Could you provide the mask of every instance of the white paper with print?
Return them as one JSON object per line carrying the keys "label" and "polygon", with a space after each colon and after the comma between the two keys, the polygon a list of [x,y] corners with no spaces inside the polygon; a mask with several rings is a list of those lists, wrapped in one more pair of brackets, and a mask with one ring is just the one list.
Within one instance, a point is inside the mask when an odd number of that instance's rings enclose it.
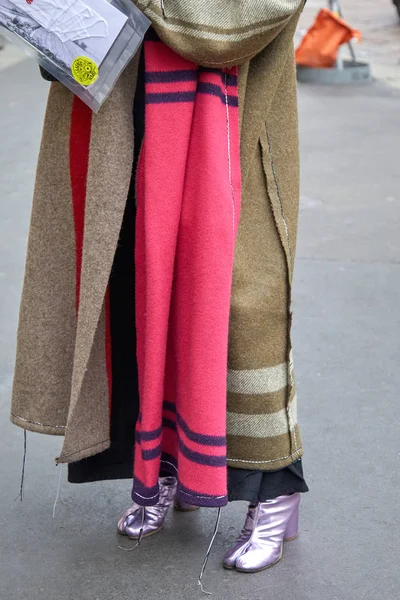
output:
{"label": "white paper with print", "polygon": [[121,74],[138,51],[143,41],[151,22],[132,0],[0,0],[0,33],[24,49],[27,54],[35,59],[38,64],[59,83],[64,85],[90,107],[94,112],[98,112],[111,93]]}
{"label": "white paper with print", "polygon": [[0,24],[20,35],[39,50],[52,57],[59,63],[70,67],[75,59],[83,54],[93,60],[99,67],[127,21],[127,16],[105,0],[0,0]]}

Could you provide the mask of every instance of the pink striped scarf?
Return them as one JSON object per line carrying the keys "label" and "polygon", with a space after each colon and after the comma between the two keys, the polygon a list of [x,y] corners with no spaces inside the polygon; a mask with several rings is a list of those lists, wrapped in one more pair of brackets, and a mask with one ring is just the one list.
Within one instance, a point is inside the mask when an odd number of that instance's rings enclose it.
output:
{"label": "pink striped scarf", "polygon": [[240,208],[241,181],[240,162],[237,68],[227,70],[201,68],[176,54],[151,33],[145,43],[145,136],[137,173],[137,222],[136,255],[137,353],[139,374],[140,412],[136,434],[133,500],[140,505],[148,506],[156,504],[159,498],[158,478],[161,470],[178,478],[178,495],[189,504],[215,507],[227,504],[226,437],[226,398],[229,315],[234,251]]}

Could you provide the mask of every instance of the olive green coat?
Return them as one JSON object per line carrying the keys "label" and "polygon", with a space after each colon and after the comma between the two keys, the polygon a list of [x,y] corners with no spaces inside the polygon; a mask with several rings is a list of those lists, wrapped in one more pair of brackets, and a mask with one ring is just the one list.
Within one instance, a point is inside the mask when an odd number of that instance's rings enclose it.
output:
{"label": "olive green coat", "polygon": [[[291,356],[291,287],[295,255],[299,192],[299,169],[296,88],[293,37],[302,5],[301,0],[243,0],[165,0],[164,16],[160,0],[137,0],[136,4],[147,14],[160,37],[181,55],[205,66],[239,66],[243,206],[235,260],[229,348],[227,425],[229,466],[274,471],[291,463],[303,454],[297,422],[295,385]],[[22,298],[11,419],[13,423],[31,431],[66,436],[59,462],[73,462],[105,450],[110,444],[108,388],[105,349],[105,295],[119,235],[131,177],[134,138],[132,114],[138,62],[136,57],[124,72],[107,102],[92,121],[79,310],[77,319],[75,291],[75,245],[69,167],[69,143],[72,94],[58,82],[51,85],[37,174],[24,286]]]}

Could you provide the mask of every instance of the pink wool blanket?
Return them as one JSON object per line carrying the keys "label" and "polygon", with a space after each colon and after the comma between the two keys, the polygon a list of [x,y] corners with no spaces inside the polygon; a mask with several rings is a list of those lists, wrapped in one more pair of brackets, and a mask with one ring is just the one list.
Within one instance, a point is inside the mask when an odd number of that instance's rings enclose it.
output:
{"label": "pink wool blanket", "polygon": [[140,505],[148,506],[156,504],[159,498],[158,476],[162,471],[178,478],[178,495],[186,502],[194,505],[217,507],[227,503],[226,436],[226,406],[229,315],[234,252],[240,209],[241,184],[238,100],[238,73],[236,68],[225,70],[199,67],[176,54],[151,33],[145,44],[145,135],[137,173],[136,270],[137,354],[139,374],[140,414],[136,432],[133,500]]}

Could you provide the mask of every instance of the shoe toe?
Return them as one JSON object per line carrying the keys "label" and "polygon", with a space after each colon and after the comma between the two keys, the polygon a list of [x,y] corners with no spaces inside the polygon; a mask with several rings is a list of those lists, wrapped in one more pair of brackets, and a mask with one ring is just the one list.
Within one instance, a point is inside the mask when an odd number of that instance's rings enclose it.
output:
{"label": "shoe toe", "polygon": [[223,562],[223,567],[227,569],[234,569],[235,567],[236,562],[236,558],[229,553],[224,557]]}
{"label": "shoe toe", "polygon": [[125,522],[122,526],[118,525],[118,533],[119,533],[133,539],[138,539],[140,534],[141,529],[141,525],[138,524],[134,521],[129,524],[129,525]]}
{"label": "shoe toe", "polygon": [[270,567],[277,563],[280,559],[282,555],[282,550],[279,548],[271,548],[267,550],[265,548],[261,549],[252,549],[251,545],[236,561],[235,565],[237,570],[243,572],[256,572],[261,571]]}
{"label": "shoe toe", "polygon": [[124,514],[119,521],[117,526],[117,530],[119,534],[129,536],[127,537],[138,538],[142,524],[142,519],[140,506],[136,509],[131,509]]}
{"label": "shoe toe", "polygon": [[126,527],[123,534],[130,538],[135,540],[139,539],[140,533],[140,528],[136,527],[128,527],[130,526]]}
{"label": "shoe toe", "polygon": [[228,569],[234,569],[236,565],[237,561],[243,554],[246,550],[248,542],[244,543],[239,546],[237,545],[235,546],[227,552],[223,560],[223,566]]}

